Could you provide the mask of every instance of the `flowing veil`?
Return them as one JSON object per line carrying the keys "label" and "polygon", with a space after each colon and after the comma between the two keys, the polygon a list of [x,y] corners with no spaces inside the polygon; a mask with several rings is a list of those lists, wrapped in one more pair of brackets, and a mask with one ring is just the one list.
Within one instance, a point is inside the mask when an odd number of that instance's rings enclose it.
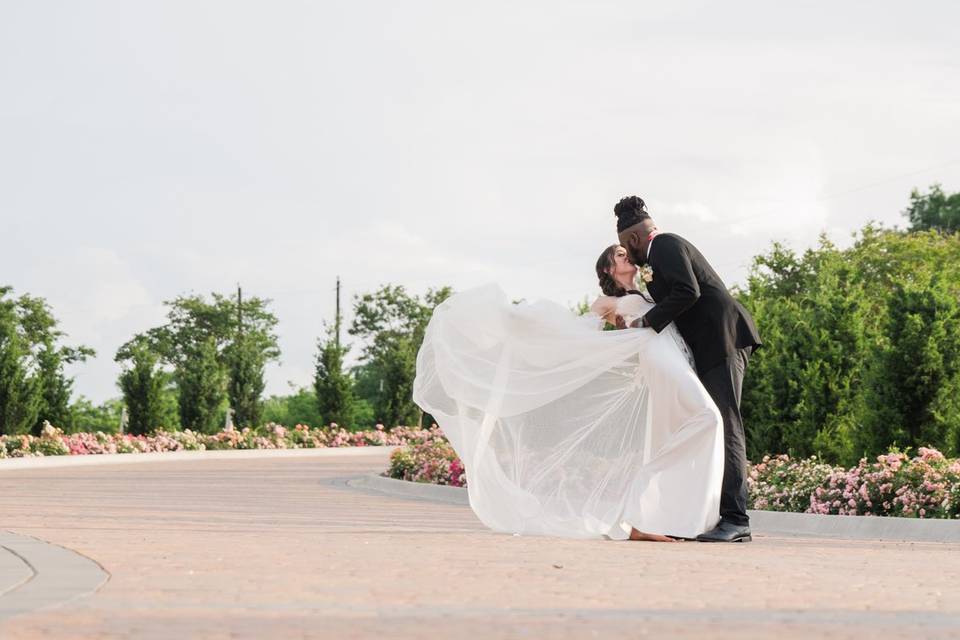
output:
{"label": "flowing veil", "polygon": [[693,536],[714,525],[718,517],[720,482],[723,464],[719,414],[674,339],[644,328],[602,332],[603,321],[593,312],[581,317],[561,305],[545,300],[513,305],[497,284],[489,284],[453,295],[435,308],[418,355],[413,398],[422,409],[433,415],[464,463],[471,506],[481,521],[496,531],[585,538],[603,535],[623,540],[627,523],[648,532]]}

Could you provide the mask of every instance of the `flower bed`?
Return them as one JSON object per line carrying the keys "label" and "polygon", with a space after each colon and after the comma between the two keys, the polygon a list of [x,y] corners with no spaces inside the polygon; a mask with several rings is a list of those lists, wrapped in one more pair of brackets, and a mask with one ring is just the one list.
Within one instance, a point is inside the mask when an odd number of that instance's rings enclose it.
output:
{"label": "flower bed", "polygon": [[388,431],[380,424],[374,429],[351,432],[333,425],[316,429],[300,424],[290,429],[274,423],[255,428],[230,429],[211,434],[201,434],[190,430],[176,431],[157,431],[150,435],[108,434],[103,432],[66,434],[46,422],[40,436],[24,435],[0,435],[0,458],[16,457],[160,452],[190,450],[259,449],[281,449],[396,445],[418,444],[444,438],[437,427],[426,429],[400,426]]}
{"label": "flower bed", "polygon": [[466,478],[463,464],[449,443],[441,435],[439,439],[397,449],[391,454],[389,470],[383,475],[404,480],[462,487],[466,487]]}
{"label": "flower bed", "polygon": [[[935,449],[919,448],[917,456],[911,458],[904,453],[894,452],[879,456],[873,463],[863,458],[857,467],[846,469],[827,464],[816,458],[794,460],[785,455],[768,456],[748,469],[749,509],[827,514],[932,518],[960,518],[960,459],[948,459]],[[393,452],[385,475],[398,479],[466,487],[466,477],[461,462],[447,441],[440,437],[416,445],[404,447]]]}

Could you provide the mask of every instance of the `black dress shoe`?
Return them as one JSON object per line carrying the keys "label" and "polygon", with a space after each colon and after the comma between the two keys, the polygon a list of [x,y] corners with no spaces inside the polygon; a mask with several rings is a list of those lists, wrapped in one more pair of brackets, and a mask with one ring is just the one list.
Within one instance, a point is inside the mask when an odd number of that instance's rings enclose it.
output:
{"label": "black dress shoe", "polygon": [[748,542],[752,540],[751,531],[748,525],[736,525],[732,523],[722,521],[713,529],[697,536],[697,541],[704,542]]}

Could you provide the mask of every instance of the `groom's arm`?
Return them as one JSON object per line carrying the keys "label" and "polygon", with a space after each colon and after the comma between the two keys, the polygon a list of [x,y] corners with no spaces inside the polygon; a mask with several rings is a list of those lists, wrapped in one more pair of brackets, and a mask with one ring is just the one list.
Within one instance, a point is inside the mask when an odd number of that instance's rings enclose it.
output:
{"label": "groom's arm", "polygon": [[659,243],[654,246],[655,259],[652,263],[654,280],[661,280],[660,284],[669,287],[669,294],[643,317],[643,325],[651,327],[659,333],[672,321],[692,306],[700,298],[700,288],[688,256],[682,245],[674,241],[662,242],[662,237]]}

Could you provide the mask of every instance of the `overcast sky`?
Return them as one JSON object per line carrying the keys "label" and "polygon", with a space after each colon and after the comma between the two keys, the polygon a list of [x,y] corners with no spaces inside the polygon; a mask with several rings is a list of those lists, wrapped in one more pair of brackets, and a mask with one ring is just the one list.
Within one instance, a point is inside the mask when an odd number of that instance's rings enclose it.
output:
{"label": "overcast sky", "polygon": [[593,262],[616,237],[612,205],[625,194],[643,195],[660,227],[680,233],[699,246],[729,284],[742,283],[751,257],[777,239],[803,250],[823,231],[842,244],[869,219],[900,225],[911,187],[940,182],[949,191],[960,191],[960,10],[955,2],[542,2],[192,1],[42,2],[0,0],[0,284],[47,298],[72,343],[93,346],[99,357],[75,368],[76,391],[98,402],[118,395],[114,352],[131,335],[164,322],[163,301],[183,293],[232,292],[239,281],[247,294],[274,299],[283,363],[268,369],[268,394],[310,382],[316,339],[334,312],[334,277],[342,276],[345,300],[390,281],[418,292],[445,283],[459,289],[498,280],[512,297],[545,297],[569,304],[597,291]]}

